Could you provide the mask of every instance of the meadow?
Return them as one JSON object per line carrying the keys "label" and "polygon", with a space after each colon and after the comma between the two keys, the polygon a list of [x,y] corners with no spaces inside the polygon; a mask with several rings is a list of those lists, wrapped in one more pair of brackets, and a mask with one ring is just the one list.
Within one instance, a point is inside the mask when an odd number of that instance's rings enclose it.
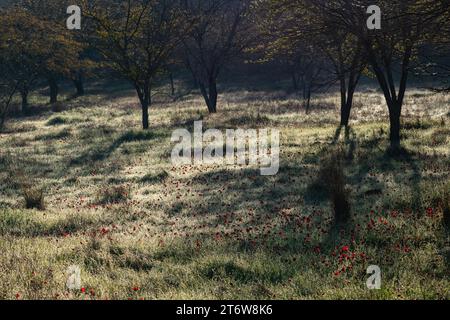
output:
{"label": "meadow", "polygon": [[[0,299],[450,299],[450,241],[447,217],[450,213],[450,95],[434,93],[423,89],[412,89],[408,92],[403,113],[402,143],[407,152],[395,158],[386,153],[389,143],[388,113],[382,94],[367,85],[356,94],[350,129],[339,129],[339,92],[318,94],[313,100],[310,114],[306,114],[298,96],[281,91],[247,90],[229,90],[220,96],[217,114],[209,114],[199,94],[186,94],[175,101],[164,95],[157,96],[151,109],[149,130],[141,131],[140,106],[134,92],[119,85],[103,89],[91,84],[84,97],[73,98],[63,95],[56,108],[46,105],[46,97],[37,93],[30,97],[32,116],[11,118],[0,136]],[[280,172],[274,177],[262,177],[258,168],[234,166],[193,166],[173,167],[170,161],[172,132],[179,128],[191,128],[195,120],[203,120],[205,128],[277,128],[281,134]],[[335,223],[327,165],[339,165],[342,174],[340,178],[351,209],[351,217],[346,224]],[[382,290],[368,290],[366,268],[371,265],[381,266]],[[67,270],[72,264],[81,268],[82,290],[66,289]]]}

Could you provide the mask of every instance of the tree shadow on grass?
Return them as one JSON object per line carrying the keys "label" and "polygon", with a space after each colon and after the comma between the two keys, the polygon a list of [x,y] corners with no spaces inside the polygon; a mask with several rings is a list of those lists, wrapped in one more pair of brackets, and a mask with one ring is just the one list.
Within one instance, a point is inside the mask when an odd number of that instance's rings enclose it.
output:
{"label": "tree shadow on grass", "polygon": [[83,153],[70,161],[70,166],[85,165],[89,165],[93,163],[103,161],[109,158],[114,151],[121,147],[125,143],[137,142],[150,141],[166,137],[167,135],[161,132],[147,131],[132,131],[127,132],[116,138],[113,142],[108,145],[101,146],[95,145],[93,146]]}

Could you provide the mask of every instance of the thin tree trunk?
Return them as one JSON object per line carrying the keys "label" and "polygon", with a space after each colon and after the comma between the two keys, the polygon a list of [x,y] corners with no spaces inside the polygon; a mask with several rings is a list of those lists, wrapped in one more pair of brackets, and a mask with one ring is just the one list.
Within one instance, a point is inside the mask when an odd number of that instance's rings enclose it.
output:
{"label": "thin tree trunk", "polygon": [[29,103],[28,102],[28,90],[24,89],[25,90],[21,90],[21,93],[20,91],[22,101],[21,104],[22,110],[22,114],[26,115],[27,114],[28,114]]}
{"label": "thin tree trunk", "polygon": [[151,104],[151,89],[149,83],[147,83],[142,87],[138,86],[140,85],[135,85],[136,90],[141,104],[142,114],[142,126],[144,130],[150,129],[149,128],[149,108]]}
{"label": "thin tree trunk", "polygon": [[299,89],[298,79],[297,78],[296,73],[294,70],[292,73],[292,81],[293,89],[297,92]]}
{"label": "thin tree trunk", "polygon": [[351,111],[351,104],[347,103],[345,103],[345,104],[341,106],[341,121],[340,125],[344,127],[348,127],[349,126],[349,122]]}
{"label": "thin tree trunk", "polygon": [[175,88],[173,74],[174,73],[170,72],[169,75],[171,90],[171,95],[174,96],[175,96]]}
{"label": "thin tree trunk", "polygon": [[199,88],[200,86],[200,84],[197,77],[195,70],[193,68],[189,58],[187,59],[186,60],[186,65],[190,72],[192,76],[193,84],[193,88]]}
{"label": "thin tree trunk", "polygon": [[81,72],[79,72],[76,77],[73,81],[74,84],[77,91],[77,96],[83,96],[85,93],[84,87],[83,76]]}
{"label": "thin tree trunk", "polygon": [[8,112],[9,106],[9,102],[7,102],[4,107],[4,111],[3,109],[0,115],[0,131],[1,131],[4,125],[6,117]]}
{"label": "thin tree trunk", "polygon": [[17,90],[18,85],[16,84],[17,85],[13,88],[8,97],[5,101],[4,104],[4,108],[1,113],[0,116],[0,129],[1,131],[3,127],[8,113],[11,102]]}
{"label": "thin tree trunk", "polygon": [[58,94],[59,90],[57,81],[56,80],[52,75],[49,79],[50,97],[50,103],[52,104],[57,103],[58,98]]}
{"label": "thin tree trunk", "polygon": [[306,111],[309,115],[310,110],[311,100],[311,87],[309,87],[308,91],[307,102],[306,107]]}
{"label": "thin tree trunk", "polygon": [[[344,91],[343,96],[341,96],[341,126],[343,126],[348,127],[352,108],[353,107],[353,103],[354,95],[357,83],[358,82],[354,83],[349,83],[349,87],[347,92]],[[352,82],[352,79],[350,79],[350,82]]]}
{"label": "thin tree trunk", "polygon": [[217,111],[217,99],[218,95],[215,80],[210,80],[208,89],[203,83],[200,83],[200,89],[208,108],[209,113],[216,113]]}
{"label": "thin tree trunk", "polygon": [[310,110],[310,106],[312,89],[312,85],[311,83],[307,84],[305,82],[303,90],[304,105],[306,114],[309,114]]}
{"label": "thin tree trunk", "polygon": [[208,108],[209,111],[210,109],[210,103],[208,93],[204,84],[202,83],[200,83],[199,86],[201,93],[203,97]]}
{"label": "thin tree trunk", "polygon": [[218,97],[217,86],[215,79],[211,79],[209,85],[209,95],[210,105],[209,112],[212,113],[216,113],[217,111],[217,101]]}
{"label": "thin tree trunk", "polygon": [[1,131],[4,125],[6,117],[6,111],[2,113],[0,117],[0,131]]}

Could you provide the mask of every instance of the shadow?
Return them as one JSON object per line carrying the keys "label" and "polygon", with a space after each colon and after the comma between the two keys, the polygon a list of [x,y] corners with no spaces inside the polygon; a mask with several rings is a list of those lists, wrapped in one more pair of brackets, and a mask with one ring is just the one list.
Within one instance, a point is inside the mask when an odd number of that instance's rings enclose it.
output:
{"label": "shadow", "polygon": [[109,158],[111,154],[125,143],[137,142],[150,141],[166,137],[166,135],[160,132],[150,131],[129,131],[116,138],[113,142],[108,145],[104,146],[93,146],[83,153],[70,161],[70,166],[85,165],[89,165],[94,162],[98,162],[103,161]]}
{"label": "shadow", "polygon": [[336,145],[338,142],[340,138],[342,131],[343,126],[338,126],[336,130],[331,143],[332,145]]}

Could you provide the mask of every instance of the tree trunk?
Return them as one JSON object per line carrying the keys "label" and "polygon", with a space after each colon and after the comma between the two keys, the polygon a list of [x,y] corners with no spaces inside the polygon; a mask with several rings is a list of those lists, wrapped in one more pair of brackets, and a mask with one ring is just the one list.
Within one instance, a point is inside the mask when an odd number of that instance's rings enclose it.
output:
{"label": "tree trunk", "polygon": [[2,130],[7,117],[10,105],[13,98],[17,90],[17,84],[11,91],[8,98],[4,101],[3,109],[1,110],[0,117],[0,131]]}
{"label": "tree trunk", "polygon": [[148,83],[141,87],[139,85],[135,85],[141,105],[142,113],[142,126],[144,130],[150,129],[149,128],[149,107],[151,104],[151,89],[149,84]]}
{"label": "tree trunk", "polygon": [[292,74],[292,82],[293,88],[295,91],[296,93],[299,89],[299,86],[297,76],[295,71],[293,71]]}
{"label": "tree trunk", "polygon": [[311,85],[305,85],[304,88],[304,94],[303,92],[304,100],[305,110],[306,114],[309,114],[310,110],[310,106],[311,98],[312,89]]}
{"label": "tree trunk", "polygon": [[1,111],[0,116],[0,131],[1,131],[4,125],[6,118],[8,110],[9,104],[9,102],[6,106],[5,104],[4,110]]}
{"label": "tree trunk", "polygon": [[352,108],[353,106],[353,101],[355,89],[356,85],[355,87],[351,86],[346,94],[344,91],[343,96],[341,96],[341,126],[348,127]]}
{"label": "tree trunk", "polygon": [[213,79],[209,81],[209,85],[207,90],[206,86],[202,83],[200,83],[200,89],[208,108],[209,113],[214,114],[212,113],[217,113],[217,100],[218,96],[217,87],[215,79]]}
{"label": "tree trunk", "polygon": [[351,111],[352,104],[348,102],[345,103],[345,104],[341,106],[341,121],[340,125],[346,127],[350,126],[349,125],[349,122]]}
{"label": "tree trunk", "polygon": [[171,90],[171,95],[174,96],[175,96],[175,89],[174,80],[172,72],[170,72],[169,75]]}
{"label": "tree trunk", "polygon": [[142,105],[142,125],[144,130],[150,129],[149,128],[149,103],[146,103]]}
{"label": "tree trunk", "polygon": [[210,101],[209,112],[212,113],[216,113],[217,111],[217,97],[218,99],[217,85],[215,79],[214,79],[210,81],[209,88],[209,95]]}
{"label": "tree trunk", "polygon": [[20,92],[22,101],[21,105],[22,109],[22,114],[24,115],[28,114],[28,109],[29,105],[28,100],[28,90],[25,89]]}
{"label": "tree trunk", "polygon": [[56,80],[53,76],[51,76],[48,81],[49,81],[50,95],[50,104],[58,103],[57,102],[58,98],[58,94],[59,90],[57,81]]}
{"label": "tree trunk", "polygon": [[345,73],[341,71],[342,67],[339,70],[338,68],[340,84],[341,104],[341,119],[340,123],[341,127],[343,126],[348,127],[350,114],[350,110],[348,110],[347,95],[347,90],[346,86]]}
{"label": "tree trunk", "polygon": [[6,116],[6,112],[5,112],[1,114],[0,117],[0,131],[2,130],[5,122]]}
{"label": "tree trunk", "polygon": [[400,123],[401,111],[400,106],[396,105],[389,108],[390,128],[390,146],[392,151],[398,151],[400,148],[400,140],[401,142],[400,131],[401,126]]}
{"label": "tree trunk", "polygon": [[77,96],[83,96],[85,93],[83,79],[83,77],[81,73],[82,72],[78,73],[76,77],[73,81],[76,89],[77,91]]}

